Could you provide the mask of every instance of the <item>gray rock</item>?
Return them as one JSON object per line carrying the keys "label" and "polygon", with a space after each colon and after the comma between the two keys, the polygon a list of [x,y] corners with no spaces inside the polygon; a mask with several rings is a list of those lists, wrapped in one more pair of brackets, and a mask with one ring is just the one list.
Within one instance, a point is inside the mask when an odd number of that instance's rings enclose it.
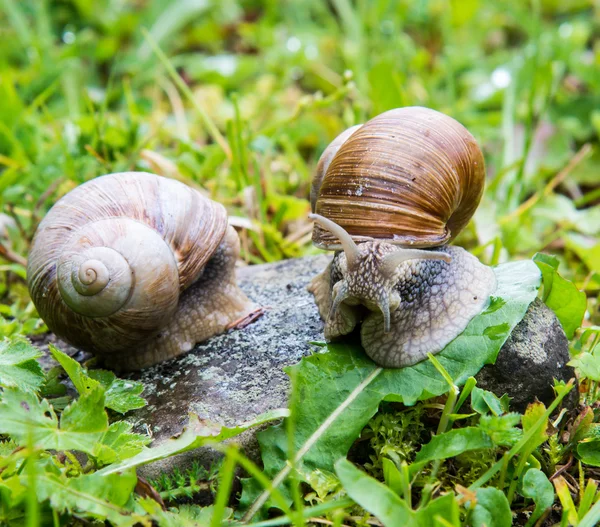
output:
{"label": "gray rock", "polygon": [[[245,328],[231,331],[197,346],[188,354],[128,376],[143,383],[148,406],[127,415],[127,419],[135,421],[137,430],[147,430],[154,438],[154,446],[182,431],[190,413],[227,426],[233,426],[252,419],[265,411],[286,406],[288,378],[282,368],[297,363],[303,356],[311,354],[310,341],[323,341],[322,324],[317,309],[306,287],[311,278],[327,265],[329,257],[323,255],[269,264],[239,268],[238,282],[248,297],[267,310],[263,316]],[[141,471],[146,477],[155,477],[158,473],[186,465],[195,457],[207,464],[214,458],[215,452],[207,447],[147,466]],[[248,455],[256,461],[260,458],[253,428],[236,439]]]}
{"label": "gray rock", "polygon": [[[565,365],[570,361],[568,340],[555,314],[540,299],[536,299],[529,307],[523,320],[517,325],[500,351],[495,364],[485,366],[476,377],[478,386],[501,396],[505,393],[512,397],[511,409],[522,413],[529,403],[537,399],[549,406],[555,397],[552,387],[554,378],[567,382],[570,378],[575,377],[573,369]],[[577,390],[572,390],[563,403],[564,407],[573,408],[577,403]]]}
{"label": "gray rock", "polygon": [[[265,314],[249,326],[223,334],[197,346],[188,354],[128,376],[143,382],[148,406],[128,414],[127,419],[134,422],[137,430],[150,433],[156,446],[182,431],[190,413],[221,424],[231,426],[250,420],[265,411],[286,406],[288,378],[283,369],[311,353],[310,341],[323,341],[323,325],[312,297],[306,290],[309,281],[326,266],[329,256],[322,255],[239,269],[238,277],[240,286],[253,301],[266,308]],[[521,410],[536,397],[547,403],[552,400],[552,377],[567,380],[573,375],[572,370],[564,365],[568,362],[568,342],[554,314],[541,301],[535,301],[500,352],[496,365],[485,367],[477,377],[479,386],[500,395],[507,393],[513,398],[512,408]],[[211,448],[203,448],[143,467],[141,473],[146,477],[156,477],[159,473],[185,467],[195,458],[208,465],[218,455]],[[255,438],[256,428],[235,439],[255,462],[260,458]],[[72,349],[78,361],[86,357]]]}

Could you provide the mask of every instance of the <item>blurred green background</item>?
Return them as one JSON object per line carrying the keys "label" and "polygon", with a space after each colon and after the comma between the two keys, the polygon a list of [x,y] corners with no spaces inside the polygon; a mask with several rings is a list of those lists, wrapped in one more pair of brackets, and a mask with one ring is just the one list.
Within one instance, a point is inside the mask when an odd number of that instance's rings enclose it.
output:
{"label": "blurred green background", "polygon": [[0,0],[0,198],[2,202],[2,313],[5,317],[2,333],[39,331],[44,327],[34,319],[24,284],[24,261],[35,227],[49,207],[72,187],[103,173],[144,169],[181,180],[204,190],[226,205],[242,237],[243,259],[252,264],[318,252],[311,246],[308,197],[311,177],[319,156],[330,140],[345,128],[391,108],[416,104],[435,108],[458,119],[477,137],[486,155],[488,188],[474,221],[457,240],[489,264],[532,255],[539,250],[560,255],[563,273],[589,294],[590,322],[600,323],[597,298],[600,291],[600,184],[598,143],[600,134],[600,3],[589,0],[508,0],[492,2],[481,0],[290,0],[286,1],[186,0]]}

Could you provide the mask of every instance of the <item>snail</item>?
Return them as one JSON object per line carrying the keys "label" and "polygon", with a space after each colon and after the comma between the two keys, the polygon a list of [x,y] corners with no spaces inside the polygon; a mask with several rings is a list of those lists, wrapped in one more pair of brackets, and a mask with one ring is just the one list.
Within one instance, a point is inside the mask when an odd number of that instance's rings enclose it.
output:
{"label": "snail", "polygon": [[54,333],[74,346],[100,356],[106,365],[116,370],[133,370],[146,367],[188,351],[197,343],[223,331],[234,321],[250,313],[255,307],[235,283],[234,267],[239,253],[239,239],[234,229],[228,225],[225,208],[178,181],[142,172],[125,172],[102,176],[78,186],[59,200],[42,220],[34,235],[28,261],[27,277],[30,294],[40,316]]}
{"label": "snail", "polygon": [[325,340],[332,341],[348,334],[360,325],[361,341],[366,353],[380,366],[398,368],[413,365],[440,351],[463,331],[471,320],[487,306],[496,286],[495,273],[462,248],[448,245],[467,224],[477,208],[483,192],[485,175],[483,155],[472,135],[457,121],[434,110],[418,107],[408,107],[388,111],[342,133],[326,149],[319,160],[311,191],[311,218],[315,221],[312,244],[323,249],[336,251],[333,260],[309,285],[325,324]]}

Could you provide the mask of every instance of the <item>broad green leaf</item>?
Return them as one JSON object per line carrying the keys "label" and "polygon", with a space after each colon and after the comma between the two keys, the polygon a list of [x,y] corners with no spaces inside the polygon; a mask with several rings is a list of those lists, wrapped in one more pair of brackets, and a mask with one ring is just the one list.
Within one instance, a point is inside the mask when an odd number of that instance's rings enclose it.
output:
{"label": "broad green leaf", "polygon": [[[323,422],[369,377],[381,371],[343,412],[340,417],[325,432],[303,458],[303,474],[318,469],[331,471],[335,462],[346,455],[350,447],[369,420],[376,412],[382,400],[401,401],[410,406],[419,400],[441,395],[448,390],[448,385],[430,361],[424,361],[414,366],[401,369],[380,370],[356,344],[328,344],[328,353],[319,353],[303,359],[299,364],[290,368],[297,382],[297,403],[293,408],[295,424],[294,450],[298,450]],[[540,272],[531,260],[501,265],[495,269],[499,286],[490,305],[483,313],[473,319],[464,332],[436,356],[455,384],[460,385],[476,374],[484,364],[494,362],[498,352],[514,327],[523,317],[530,303],[535,299],[540,282]],[[285,425],[279,425],[258,434],[266,475],[272,478],[286,465],[288,444]],[[256,497],[255,488],[247,480],[242,498],[242,506],[249,506]],[[488,331],[501,326],[502,331]]]}
{"label": "broad green leaf", "polygon": [[534,256],[534,260],[542,274],[544,287],[543,290],[543,299],[547,306],[554,311],[562,326],[568,338],[571,339],[576,331],[580,326],[587,307],[587,302],[585,293],[578,290],[575,285],[559,275],[557,271],[558,263],[556,258],[539,253]]}
{"label": "broad green leaf", "polygon": [[268,422],[286,417],[290,413],[285,409],[278,409],[260,415],[252,421],[230,428],[201,419],[195,415],[190,415],[189,424],[179,437],[170,439],[159,446],[148,448],[136,455],[120,463],[110,465],[100,470],[96,474],[111,474],[139,466],[198,448],[205,445],[221,442],[236,436],[248,429]]}
{"label": "broad green leaf", "polygon": [[135,524],[137,520],[128,509],[127,504],[131,497],[137,481],[136,471],[127,471],[117,474],[102,476],[97,473],[70,478],[47,471],[40,471],[36,476],[36,483],[39,501],[49,500],[53,507],[59,511],[67,511],[97,519],[107,519],[118,525]]}
{"label": "broad green leaf", "polygon": [[490,412],[497,416],[501,415],[508,411],[508,398],[506,395],[499,399],[496,395],[489,391],[474,387],[471,396],[471,407],[477,412],[481,414],[485,414]]}
{"label": "broad green leaf", "polygon": [[575,368],[578,378],[584,377],[596,381],[600,381],[600,327],[596,326],[591,326],[582,331],[579,339],[574,344],[570,352],[574,358],[567,364]]}
{"label": "broad green leaf", "polygon": [[348,495],[357,503],[366,510],[377,517],[386,527],[416,527],[418,523],[413,512],[404,501],[389,488],[360,470],[347,460],[343,458],[335,462],[335,470]]}
{"label": "broad green leaf", "polygon": [[[460,518],[460,508],[455,498],[454,494],[449,493],[429,502],[426,507],[416,511],[416,516],[417,522],[420,527],[441,526],[439,527],[450,525],[458,527],[461,525]],[[443,520],[448,523],[443,523],[439,520]]]}
{"label": "broad green leaf", "polygon": [[386,527],[394,526],[403,527],[427,527],[437,525],[437,518],[445,520],[451,525],[460,525],[459,507],[452,494],[447,494],[429,502],[425,508],[414,511],[408,506],[406,502],[388,487],[357,468],[347,460],[342,458],[335,465],[336,473],[348,495],[357,503],[366,510],[377,517]]}
{"label": "broad green leaf", "polygon": [[[539,268],[539,263],[542,263],[549,267],[555,271],[557,271],[560,264],[559,260],[556,256],[543,253],[536,253],[533,258]],[[548,287],[548,292],[551,288],[553,278],[553,274],[544,275],[544,273],[542,270],[542,279],[544,287]],[[546,280],[548,280],[548,286],[546,286]]]}
{"label": "broad green leaf", "polygon": [[10,388],[17,388],[24,391],[34,391],[40,387],[44,380],[44,375],[40,365],[36,359],[42,356],[40,350],[35,347],[26,339],[20,336],[14,336],[10,338],[6,338],[0,342],[0,386]]}
{"label": "broad green leaf", "polygon": [[320,498],[324,498],[329,494],[340,488],[340,482],[333,472],[318,470],[318,469],[306,474],[302,474],[302,478],[309,483],[310,487],[315,491]]}
{"label": "broad green leaf", "polygon": [[526,497],[534,500],[535,508],[526,525],[533,525],[554,502],[554,489],[547,477],[541,470],[535,469],[529,469],[524,476],[522,482],[521,494]]}
{"label": "broad green leaf", "polygon": [[0,478],[0,504],[4,505],[4,507],[0,507],[0,525],[10,525],[11,523],[7,516],[3,516],[3,512],[9,513],[8,509],[15,507],[22,503],[27,493],[27,487],[22,482],[18,472],[10,477],[6,478]]}
{"label": "broad green leaf", "polygon": [[600,467],[600,440],[584,440],[577,445],[577,457],[585,464],[593,466]]}
{"label": "broad green leaf", "polygon": [[576,369],[579,378],[583,377],[595,381],[600,381],[600,355],[586,352],[582,352],[570,361],[569,361],[568,365]]}
{"label": "broad green leaf", "polygon": [[122,414],[132,410],[144,407],[147,403],[145,399],[140,396],[144,388],[142,383],[138,381],[120,379],[112,372],[105,370],[89,370],[88,376],[97,381],[105,388],[105,403],[106,407]]}
{"label": "broad green leaf", "polygon": [[429,443],[425,444],[417,454],[415,458],[415,463],[421,463],[436,460],[446,459],[460,454],[467,451],[492,448],[494,444],[488,434],[476,427],[467,427],[454,430],[434,436]]}
{"label": "broad green leaf", "polygon": [[509,503],[505,494],[496,488],[490,487],[482,488],[476,490],[477,502],[472,513],[471,520],[473,527],[512,527],[512,516]]}
{"label": "broad green leaf", "polygon": [[8,434],[18,443],[23,446],[30,440],[40,448],[56,450],[76,450],[92,454],[96,444],[101,439],[108,428],[108,418],[104,408],[104,394],[100,387],[90,393],[82,395],[65,409],[59,421],[50,403],[44,399],[40,401],[34,394],[12,389],[5,390],[0,405],[0,433]]}

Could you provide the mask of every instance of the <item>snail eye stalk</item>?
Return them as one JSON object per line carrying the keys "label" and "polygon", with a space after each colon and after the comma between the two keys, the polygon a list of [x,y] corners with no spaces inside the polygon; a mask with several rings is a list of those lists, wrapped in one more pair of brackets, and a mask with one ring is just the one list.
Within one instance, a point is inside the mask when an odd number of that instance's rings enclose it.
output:
{"label": "snail eye stalk", "polygon": [[359,256],[359,251],[358,247],[350,235],[340,226],[331,220],[318,214],[310,214],[308,217],[316,222],[319,226],[328,231],[339,239],[346,257],[348,267],[351,268],[355,266]]}

